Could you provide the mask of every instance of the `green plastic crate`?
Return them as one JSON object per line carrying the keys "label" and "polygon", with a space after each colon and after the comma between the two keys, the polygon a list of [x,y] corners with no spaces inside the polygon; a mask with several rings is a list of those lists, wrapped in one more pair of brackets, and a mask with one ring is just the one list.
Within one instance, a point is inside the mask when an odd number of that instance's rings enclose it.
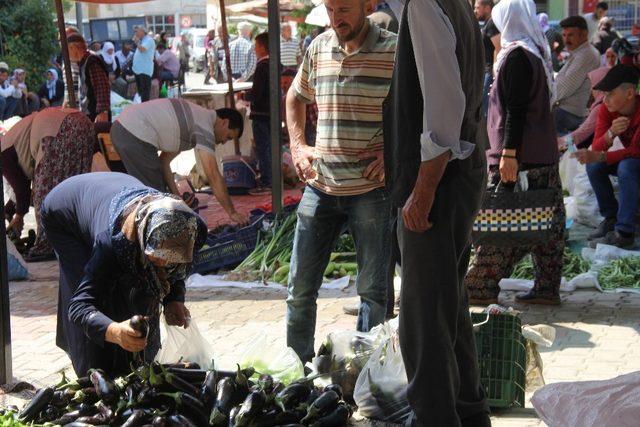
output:
{"label": "green plastic crate", "polygon": [[[507,408],[513,406],[524,407],[525,395],[526,367],[526,345],[521,329],[521,320],[516,316],[505,314],[491,314],[487,323],[474,328],[476,346],[481,382],[486,390],[489,407],[500,408]],[[487,318],[487,313],[471,313],[474,325],[484,322]]]}

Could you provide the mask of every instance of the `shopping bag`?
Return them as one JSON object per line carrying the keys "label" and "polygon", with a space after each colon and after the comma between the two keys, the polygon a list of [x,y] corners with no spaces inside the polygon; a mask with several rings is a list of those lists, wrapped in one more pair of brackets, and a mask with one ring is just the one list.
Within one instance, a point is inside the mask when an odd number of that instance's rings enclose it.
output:
{"label": "shopping bag", "polygon": [[329,334],[318,350],[317,356],[313,358],[311,366],[312,375],[325,374],[316,380],[316,385],[323,386],[332,383],[341,386],[345,400],[349,402],[353,399],[353,395],[357,380],[362,370],[368,362],[369,358],[382,342],[388,338],[397,327],[391,326],[398,323],[395,319],[387,323],[375,327],[368,332],[361,332],[353,330],[333,332]]}
{"label": "shopping bag", "polygon": [[640,413],[640,372],[635,372],[607,380],[599,381],[564,382],[547,385],[535,392],[530,400],[538,415],[547,425],[555,427],[635,427],[639,425]]}
{"label": "shopping bag", "polygon": [[199,330],[195,321],[191,320],[189,326],[185,329],[181,327],[167,325],[165,318],[162,315],[161,342],[161,348],[156,356],[155,361],[162,363],[175,363],[179,361],[194,362],[198,364],[204,369],[214,369],[214,353],[212,347]]}
{"label": "shopping bag", "polygon": [[487,245],[492,246],[531,246],[548,240],[553,234],[552,226],[554,218],[555,202],[558,193],[558,189],[543,189],[520,191],[519,185],[509,186],[499,183],[494,186],[490,186],[485,193],[481,209],[477,216],[473,226],[472,237],[475,246]]}
{"label": "shopping bag", "polygon": [[268,374],[284,384],[287,385],[294,381],[304,377],[304,369],[301,360],[292,348],[283,348],[270,345],[265,335],[261,334],[253,339],[245,350],[240,359],[239,364],[241,368],[253,367],[256,371],[256,377],[260,374]]}
{"label": "shopping bag", "polygon": [[371,355],[369,360],[360,374],[356,383],[354,394],[354,399],[361,415],[368,418],[401,425],[410,416],[411,408],[407,399],[407,388],[408,382],[398,340],[396,335],[385,340]]}

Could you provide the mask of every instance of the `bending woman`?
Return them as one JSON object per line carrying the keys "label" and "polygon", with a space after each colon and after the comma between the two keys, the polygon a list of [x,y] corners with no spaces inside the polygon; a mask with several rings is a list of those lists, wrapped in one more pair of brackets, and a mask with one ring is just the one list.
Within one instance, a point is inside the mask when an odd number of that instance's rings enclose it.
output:
{"label": "bending woman", "polygon": [[[146,187],[135,178],[119,173],[92,173],[70,178],[55,188],[45,200],[42,211],[44,228],[58,256],[60,267],[60,283],[58,313],[57,345],[70,355],[76,375],[85,375],[89,368],[101,368],[111,375],[117,376],[128,371],[132,353],[145,349],[145,360],[151,361],[159,349],[159,318],[161,305],[168,324],[187,327],[190,312],[184,307],[185,288],[184,281],[191,267],[194,252],[202,246],[208,230],[202,219],[177,198]],[[150,332],[146,339],[129,326],[128,319],[137,314],[150,316]]]}
{"label": "bending woman", "polygon": [[40,207],[46,195],[58,184],[71,176],[90,172],[95,143],[94,127],[87,117],[77,110],[71,109],[49,108],[24,118],[1,138],[1,157],[3,175],[11,186],[16,196],[15,206],[6,206],[10,223],[8,229],[20,236],[24,226],[23,216],[28,212],[31,200],[35,209],[37,226],[37,241],[26,257],[26,261],[39,261],[53,258],[53,250],[43,234],[40,213]]}

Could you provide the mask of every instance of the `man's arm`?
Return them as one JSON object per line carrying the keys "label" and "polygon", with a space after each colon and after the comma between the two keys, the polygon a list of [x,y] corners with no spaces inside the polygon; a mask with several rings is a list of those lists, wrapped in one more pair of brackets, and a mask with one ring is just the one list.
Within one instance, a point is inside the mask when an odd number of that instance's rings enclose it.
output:
{"label": "man's arm", "polygon": [[163,178],[165,182],[171,193],[180,196],[180,193],[174,180],[173,172],[172,172],[170,164],[179,154],[179,152],[174,153],[162,151],[159,157],[161,162]]}
{"label": "man's arm", "polygon": [[[455,56],[456,40],[454,31],[448,18],[435,2],[410,2],[408,8],[408,28],[429,28],[433,34],[440,34],[438,38],[425,36],[412,38],[413,46],[424,103],[423,122],[423,133],[420,138],[421,144],[421,165],[415,186],[403,209],[403,218],[406,226],[410,231],[423,232],[431,227],[428,218],[435,197],[435,193],[448,163],[451,159],[463,159],[469,156],[475,147],[467,142],[460,141],[460,134],[465,108],[465,97],[462,89],[459,65]],[[440,58],[435,63],[432,58]]]}
{"label": "man's arm", "polygon": [[601,104],[598,111],[597,124],[596,124],[592,146],[592,151],[601,151],[606,152],[613,143],[612,139],[607,135],[612,123],[611,117],[605,105]]}
{"label": "man's arm", "polygon": [[314,148],[307,145],[305,137],[306,111],[306,104],[312,103],[315,99],[315,87],[312,75],[313,66],[312,61],[312,55],[313,45],[307,49],[300,67],[286,98],[286,120],[290,138],[290,144],[293,162],[297,173],[302,181],[315,178],[315,173],[312,167],[312,162],[315,157],[315,152]]}
{"label": "man's arm", "polygon": [[238,223],[246,223],[247,219],[246,215],[241,214],[236,211],[232,201],[228,193],[224,179],[219,170],[216,159],[214,154],[200,149],[196,149],[196,153],[201,161],[205,174],[207,177],[211,188],[215,197],[225,211],[232,220]]}

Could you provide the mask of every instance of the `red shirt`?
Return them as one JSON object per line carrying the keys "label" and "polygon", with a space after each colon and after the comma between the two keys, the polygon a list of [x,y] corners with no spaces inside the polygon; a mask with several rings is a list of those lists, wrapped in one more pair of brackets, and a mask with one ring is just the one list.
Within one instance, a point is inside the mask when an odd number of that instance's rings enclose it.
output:
{"label": "red shirt", "polygon": [[603,103],[599,109],[592,150],[606,152],[606,160],[607,164],[615,164],[626,158],[640,158],[640,96],[636,95],[636,109],[633,116],[630,119],[630,124],[627,130],[618,136],[625,148],[613,151],[607,151],[606,135],[613,121],[622,115],[618,113],[611,113]]}

